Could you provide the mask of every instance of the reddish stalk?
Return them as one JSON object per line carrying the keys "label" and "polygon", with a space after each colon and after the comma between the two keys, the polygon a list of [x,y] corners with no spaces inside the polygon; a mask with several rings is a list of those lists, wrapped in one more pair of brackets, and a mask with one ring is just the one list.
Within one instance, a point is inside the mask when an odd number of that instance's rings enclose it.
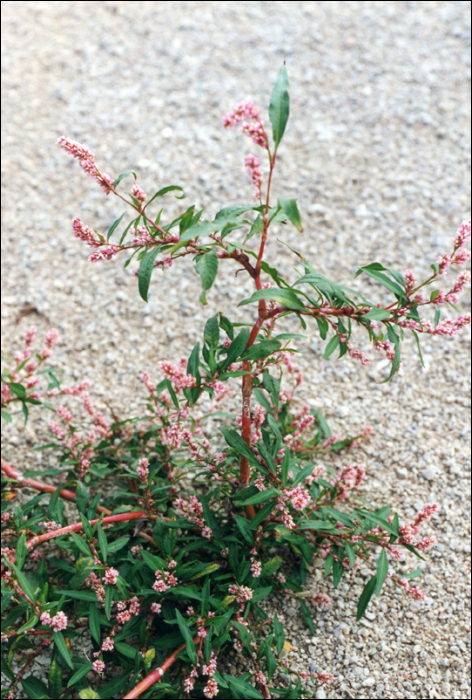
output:
{"label": "reddish stalk", "polygon": [[[167,671],[176,661],[178,653],[186,648],[185,644],[173,652],[173,653],[161,666],[153,671],[129,692],[123,699],[124,700],[134,699],[137,698],[148,689],[157,682],[159,682]],[[194,644],[198,643],[200,639],[198,635],[194,636]]]}
{"label": "reddish stalk", "polygon": [[[22,477],[15,469],[2,458],[1,459],[1,470],[6,476],[13,479],[23,486],[29,487],[47,493],[53,493],[56,491],[56,487],[48,485],[36,480]],[[76,501],[76,494],[72,491],[66,489],[60,490],[60,496],[66,500]],[[97,511],[111,516],[112,511],[102,506],[97,506]]]}
{"label": "reddish stalk", "polygon": [[[27,541],[27,550],[31,549],[45,541],[83,529],[83,523],[80,522],[40,535],[35,536]],[[101,524],[104,524],[118,522],[125,522],[139,519],[145,516],[151,519],[156,519],[156,517],[143,511],[133,511],[133,512],[117,514],[102,519]],[[100,521],[100,519],[95,519],[90,521],[90,525],[94,525]]]}

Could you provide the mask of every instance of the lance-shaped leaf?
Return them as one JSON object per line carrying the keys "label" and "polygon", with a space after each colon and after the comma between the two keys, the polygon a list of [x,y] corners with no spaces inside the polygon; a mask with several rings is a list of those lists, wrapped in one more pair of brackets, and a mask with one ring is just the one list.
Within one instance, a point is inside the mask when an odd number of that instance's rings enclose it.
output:
{"label": "lance-shaped leaf", "polygon": [[362,618],[373,595],[375,591],[377,584],[377,576],[373,576],[366,585],[361,595],[358,603],[357,614],[357,622]]}
{"label": "lance-shaped leaf", "polygon": [[177,243],[168,250],[168,253],[172,254],[191,241],[196,239],[201,236],[205,236],[209,234],[212,229],[211,222],[205,221],[194,224],[186,229],[180,238],[178,243]]}
{"label": "lance-shaped leaf", "polygon": [[276,150],[280,143],[284,133],[289,116],[290,104],[289,91],[288,93],[289,84],[287,71],[284,65],[278,73],[274,87],[272,91],[269,109],[269,116],[273,131],[273,137]]}
{"label": "lance-shaped leaf", "polygon": [[157,191],[146,204],[145,208],[153,201],[158,197],[162,196],[169,192],[174,191],[179,191],[183,194],[181,196],[175,195],[176,199],[183,199],[187,196],[185,192],[181,186],[170,185],[163,188]]}
{"label": "lance-shaped leaf", "polygon": [[291,222],[292,222],[299,232],[302,232],[303,230],[300,213],[298,208],[296,199],[287,199],[279,198],[278,202],[283,211]]}
{"label": "lance-shaped leaf", "polygon": [[295,292],[288,289],[282,289],[270,288],[256,291],[251,297],[240,302],[240,305],[245,305],[251,303],[260,301],[262,299],[274,301],[280,304],[288,309],[300,311],[305,310],[305,306]]}
{"label": "lance-shaped leaf", "polygon": [[122,173],[114,180],[113,184],[113,188],[117,189],[116,188],[123,179],[130,175],[133,175],[135,180],[136,180],[137,177],[135,172],[130,170]]}
{"label": "lance-shaped leaf", "polygon": [[148,301],[148,293],[152,271],[153,271],[155,259],[160,251],[160,246],[147,251],[141,260],[138,275],[138,287],[141,298],[146,302]]}
{"label": "lance-shaped leaf", "polygon": [[202,255],[199,255],[196,259],[196,269],[201,278],[203,291],[200,297],[200,301],[204,306],[207,302],[206,297],[206,293],[212,286],[216,277],[218,269],[218,257],[214,248]]}
{"label": "lance-shaped leaf", "polygon": [[182,635],[186,644],[186,649],[192,663],[196,664],[197,660],[197,656],[195,646],[191,632],[189,627],[186,621],[178,610],[176,610],[176,615],[179,628]]}

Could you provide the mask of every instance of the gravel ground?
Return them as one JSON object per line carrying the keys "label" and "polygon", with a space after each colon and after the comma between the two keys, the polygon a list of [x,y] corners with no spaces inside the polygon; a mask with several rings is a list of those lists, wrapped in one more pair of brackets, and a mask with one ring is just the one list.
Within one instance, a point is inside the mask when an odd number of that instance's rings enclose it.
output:
{"label": "gravel ground", "polygon": [[[220,308],[232,316],[234,277],[218,281],[205,309],[198,305],[199,283],[189,263],[174,267],[159,284],[154,281],[148,306],[138,298],[135,279],[118,262],[90,265],[85,248],[71,235],[70,220],[77,215],[90,225],[105,230],[124,209],[104,194],[54,143],[62,133],[89,145],[103,170],[113,175],[130,168],[139,171],[140,182],[148,193],[170,183],[185,185],[190,200],[212,212],[232,202],[249,201],[251,186],[245,179],[243,160],[248,148],[240,134],[224,133],[219,118],[238,100],[250,97],[265,107],[278,66],[286,59],[291,80],[292,118],[281,149],[276,194],[299,197],[306,234],[284,231],[282,236],[331,277],[349,284],[357,267],[377,259],[400,270],[413,266],[420,275],[445,251],[460,220],[470,217],[470,2],[238,2],[3,2],[3,163],[2,288],[3,354],[15,350],[24,331],[33,321],[41,332],[54,325],[62,332],[55,358],[67,377],[92,379],[95,397],[107,398],[118,413],[132,413],[145,399],[137,376],[141,369],[155,370],[157,360],[187,355],[206,318]],[[312,639],[292,602],[280,601],[288,624],[292,666],[302,668],[313,662],[319,671],[334,672],[335,683],[314,692],[317,698],[469,698],[469,492],[470,454],[469,333],[451,340],[426,339],[424,371],[409,344],[402,378],[379,386],[386,369],[377,359],[368,371],[349,360],[321,362],[317,337],[304,344],[305,398],[322,408],[339,433],[370,423],[376,430],[370,441],[352,449],[349,460],[365,461],[370,477],[362,495],[378,505],[390,503],[407,519],[424,503],[438,500],[441,512],[433,523],[439,542],[423,565],[427,602],[419,606],[390,583],[360,624],[355,623],[355,604],[367,575],[362,569],[332,592],[315,561],[310,586],[333,597],[330,612],[314,611],[318,636]],[[4,456],[20,469],[46,463],[47,458],[31,451],[42,425],[34,417],[24,432],[15,426],[4,435]],[[269,260],[292,267],[294,257],[274,241],[268,248]],[[180,210],[175,199],[165,206],[169,216]],[[19,312],[29,307],[34,313],[19,317]]]}

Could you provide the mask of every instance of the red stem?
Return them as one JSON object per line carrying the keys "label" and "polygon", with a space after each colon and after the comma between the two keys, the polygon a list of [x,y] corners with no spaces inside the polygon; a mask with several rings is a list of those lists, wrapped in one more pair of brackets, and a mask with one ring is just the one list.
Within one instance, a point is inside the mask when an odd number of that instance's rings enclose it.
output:
{"label": "red stem", "polygon": [[[2,458],[1,459],[1,469],[4,474],[18,482],[20,485],[36,489],[43,492],[52,493],[56,492],[56,487],[48,485],[36,480],[22,477],[15,469]],[[59,492],[61,497],[67,500],[76,501],[76,494],[72,491],[64,489]],[[111,516],[112,511],[102,506],[97,506],[97,511]]]}
{"label": "red stem", "polygon": [[[27,549],[29,550],[41,543],[45,541],[83,529],[83,523],[80,522],[40,535],[35,536],[27,541]],[[143,511],[132,511],[134,512],[123,513],[109,516],[102,519],[101,523],[104,524],[116,522],[123,522],[140,519],[144,516],[148,517],[152,519],[156,517]],[[100,519],[95,519],[90,521],[90,525],[94,525],[100,521]]]}
{"label": "red stem", "polygon": [[[173,653],[161,666],[153,671],[129,692],[122,700],[127,700],[137,698],[155,683],[160,681],[166,672],[174,663],[179,652],[185,649],[186,645],[184,644],[176,650]],[[194,637],[194,644],[198,643],[200,639],[198,635]]]}

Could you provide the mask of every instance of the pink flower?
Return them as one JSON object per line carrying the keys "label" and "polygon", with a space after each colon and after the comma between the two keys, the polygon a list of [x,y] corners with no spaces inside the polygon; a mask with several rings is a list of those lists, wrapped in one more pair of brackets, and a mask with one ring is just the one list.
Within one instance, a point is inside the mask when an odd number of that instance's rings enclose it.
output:
{"label": "pink flower", "polygon": [[135,183],[132,188],[131,191],[132,196],[133,196],[138,200],[140,204],[143,204],[147,197],[147,196],[143,190],[139,185]]}
{"label": "pink flower", "polygon": [[471,220],[463,221],[457,232],[455,240],[455,247],[457,248],[461,247],[470,239],[471,235]]}
{"label": "pink flower", "polygon": [[45,625],[50,625],[52,619],[49,613],[50,612],[45,612],[41,614],[40,619],[41,623]]}
{"label": "pink flower", "polygon": [[110,567],[105,569],[105,573],[103,577],[103,583],[105,584],[112,585],[116,585],[117,581],[118,581],[119,573],[116,569]]}
{"label": "pink flower", "polygon": [[262,685],[267,685],[267,679],[264,674],[260,671],[257,671],[255,675],[256,682]]}
{"label": "pink flower", "polygon": [[158,603],[152,603],[151,607],[151,611],[155,614],[159,614],[160,613],[162,609],[162,605]]}
{"label": "pink flower", "polygon": [[236,595],[236,599],[238,603],[243,603],[252,599],[253,595],[253,591],[250,588],[242,586],[241,587],[235,584],[231,584],[229,588],[229,593]]}
{"label": "pink flower", "polygon": [[[67,616],[60,610],[48,623],[44,622],[42,624],[50,624],[55,632],[58,632],[62,630],[66,629],[68,620]],[[43,621],[43,616],[41,616],[41,621]]]}
{"label": "pink flower", "polygon": [[412,289],[416,286],[416,276],[414,272],[410,269],[409,269],[404,273],[404,277],[406,285],[407,293],[410,293]]}
{"label": "pink flower", "polygon": [[185,693],[190,694],[190,693],[193,689],[195,684],[195,679],[191,677],[189,677],[184,680],[184,689]]}
{"label": "pink flower", "polygon": [[260,577],[262,570],[262,566],[260,561],[254,560],[251,567],[251,571],[254,578],[256,578]]}
{"label": "pink flower", "polygon": [[112,245],[105,247],[101,248],[93,252],[89,257],[89,262],[96,262],[104,260],[110,260],[115,255],[119,252],[120,248],[116,245]]}
{"label": "pink flower", "polygon": [[332,602],[330,598],[326,595],[322,594],[315,594],[312,596],[312,600],[318,605],[331,606]]}
{"label": "pink flower", "polygon": [[295,488],[287,492],[287,494],[289,497],[293,508],[298,511],[302,511],[305,507],[306,508],[311,499],[309,493],[305,490],[300,485]]}
{"label": "pink flower", "polygon": [[101,660],[98,659],[92,663],[92,670],[96,673],[98,674],[102,674],[104,672],[105,668],[105,663]]}
{"label": "pink flower", "polygon": [[210,678],[205,688],[204,689],[204,694],[206,698],[215,698],[219,691],[217,683],[213,678]]}
{"label": "pink flower", "polygon": [[106,637],[102,644],[102,651],[112,651],[114,647],[114,640],[110,637]]}
{"label": "pink flower", "polygon": [[449,268],[452,263],[452,260],[449,254],[446,254],[440,258],[438,262],[439,268],[439,274],[444,277],[447,273],[448,268]]}
{"label": "pink flower", "polygon": [[92,247],[96,247],[100,244],[100,240],[96,238],[94,232],[87,226],[78,218],[75,218],[72,223],[72,225],[75,237],[76,237],[85,242]]}
{"label": "pink flower", "polygon": [[139,465],[137,468],[137,472],[142,482],[142,483],[146,484],[148,480],[149,476],[149,461],[145,458],[141,458],[139,461]]}
{"label": "pink flower", "polygon": [[146,226],[138,226],[135,237],[131,240],[133,245],[145,246],[153,244],[155,242],[148,230]]}
{"label": "pink flower", "polygon": [[452,262],[458,265],[462,265],[466,263],[470,258],[472,253],[468,250],[464,248],[460,248],[455,255]]}
{"label": "pink flower", "polygon": [[94,154],[85,146],[77,142],[70,140],[66,136],[62,136],[58,139],[57,144],[59,145],[66,151],[72,155],[72,156],[80,161],[83,160],[94,160]]}

